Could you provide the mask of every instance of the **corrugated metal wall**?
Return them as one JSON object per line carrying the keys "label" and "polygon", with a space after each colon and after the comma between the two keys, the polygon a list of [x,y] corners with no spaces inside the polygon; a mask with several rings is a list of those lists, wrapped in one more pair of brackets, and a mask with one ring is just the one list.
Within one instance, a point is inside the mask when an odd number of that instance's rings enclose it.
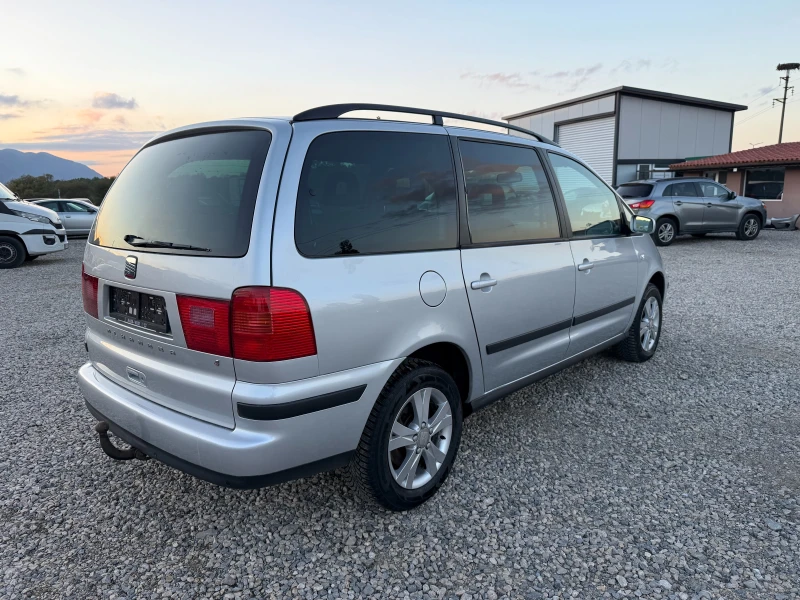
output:
{"label": "corrugated metal wall", "polygon": [[557,126],[557,143],[563,148],[575,154],[596,171],[607,183],[611,184],[613,176],[613,163],[615,120],[614,116],[606,118],[595,119]]}

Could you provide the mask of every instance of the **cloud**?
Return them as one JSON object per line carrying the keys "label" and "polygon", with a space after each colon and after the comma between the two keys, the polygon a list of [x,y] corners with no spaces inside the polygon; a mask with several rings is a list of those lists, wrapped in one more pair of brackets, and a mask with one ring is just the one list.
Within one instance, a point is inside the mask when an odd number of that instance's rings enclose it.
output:
{"label": "cloud", "polygon": [[16,142],[12,144],[0,144],[4,147],[12,147],[19,150],[88,151],[103,151],[136,150],[160,131],[123,131],[108,129],[104,129],[73,133],[69,133],[69,128],[59,128],[57,132],[37,137],[25,142]]}
{"label": "cloud", "polygon": [[460,79],[464,80],[467,79],[478,81],[481,85],[485,84],[490,85],[497,85],[520,90],[534,88],[539,88],[536,85],[525,80],[519,72],[510,73],[498,72],[486,74],[471,72],[466,72],[461,74]]}
{"label": "cloud", "polygon": [[5,71],[9,73],[20,77],[24,77],[26,75],[26,71],[24,69],[20,68],[6,68]]}
{"label": "cloud", "polygon": [[19,118],[23,115],[11,113],[0,113],[0,121],[13,119],[18,118]]}
{"label": "cloud", "polygon": [[105,92],[96,92],[91,107],[98,109],[122,109],[131,110],[135,109],[139,106],[134,98],[126,99],[115,93]]}
{"label": "cloud", "polygon": [[624,60],[610,71],[611,76],[621,73],[629,74],[651,69],[652,61],[649,59],[637,59],[635,60]]}
{"label": "cloud", "polygon": [[0,106],[19,107],[25,107],[31,104],[29,101],[25,101],[21,99],[18,95],[6,95],[0,94]]}

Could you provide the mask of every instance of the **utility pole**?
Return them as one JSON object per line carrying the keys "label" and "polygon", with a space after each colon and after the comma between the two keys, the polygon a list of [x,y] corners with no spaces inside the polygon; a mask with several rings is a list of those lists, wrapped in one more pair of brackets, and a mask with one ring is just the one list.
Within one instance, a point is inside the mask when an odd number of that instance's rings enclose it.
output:
{"label": "utility pole", "polygon": [[782,137],[785,113],[785,108],[789,89],[791,89],[793,94],[794,87],[789,87],[790,71],[800,69],[800,63],[784,63],[777,66],[777,71],[785,71],[785,76],[779,78],[784,82],[784,91],[783,98],[773,99],[773,103],[778,102],[782,104],[781,118],[778,144],[782,143]]}

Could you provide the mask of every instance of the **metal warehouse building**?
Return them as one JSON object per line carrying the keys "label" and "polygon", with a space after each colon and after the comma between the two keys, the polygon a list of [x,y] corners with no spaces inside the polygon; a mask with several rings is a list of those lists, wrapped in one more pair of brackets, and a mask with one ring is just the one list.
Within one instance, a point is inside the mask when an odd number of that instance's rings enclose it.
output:
{"label": "metal warehouse building", "polygon": [[579,156],[610,184],[615,185],[637,179],[656,177],[671,177],[669,166],[677,162],[730,152],[733,132],[733,119],[735,111],[746,110],[746,106],[624,86],[504,117],[509,123],[529,129],[552,139],[564,148]]}

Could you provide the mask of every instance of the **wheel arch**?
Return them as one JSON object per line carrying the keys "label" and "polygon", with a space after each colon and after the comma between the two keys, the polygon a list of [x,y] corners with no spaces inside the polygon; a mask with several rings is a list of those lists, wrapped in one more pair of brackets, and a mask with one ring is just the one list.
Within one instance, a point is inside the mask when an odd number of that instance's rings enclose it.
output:
{"label": "wheel arch", "polygon": [[664,213],[666,214],[659,215],[656,219],[656,223],[661,219],[666,218],[672,220],[676,225],[676,235],[679,235],[681,232],[681,223],[679,218],[675,214],[671,213]]}
{"label": "wheel arch", "polygon": [[663,272],[659,271],[655,271],[649,279],[648,284],[652,284],[656,286],[660,293],[663,301],[665,296],[666,288],[666,278]]}
{"label": "wheel arch", "polygon": [[7,230],[0,230],[0,237],[9,237],[14,239],[20,243],[23,247],[27,256],[30,256],[26,242],[18,232],[11,231]]}
{"label": "wheel arch", "polygon": [[458,388],[461,398],[462,406],[467,409],[471,391],[473,387],[472,382],[473,370],[466,351],[455,343],[448,341],[436,341],[423,346],[415,350],[406,357],[410,359],[419,359],[428,361],[436,364],[448,373],[454,380]]}

